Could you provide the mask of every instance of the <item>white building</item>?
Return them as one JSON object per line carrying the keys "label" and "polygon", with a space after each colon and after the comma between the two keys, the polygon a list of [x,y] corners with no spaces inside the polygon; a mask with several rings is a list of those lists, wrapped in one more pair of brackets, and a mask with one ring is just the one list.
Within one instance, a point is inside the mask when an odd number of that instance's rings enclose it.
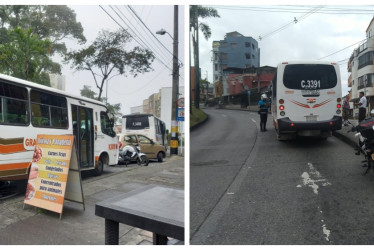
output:
{"label": "white building", "polygon": [[[348,65],[348,70],[351,74],[348,80],[348,87],[352,87],[351,92],[350,101],[354,103],[358,102],[359,98],[359,93],[364,92],[368,100],[369,110],[374,108],[374,87],[374,38],[373,36],[374,32],[374,17],[370,23],[366,31],[367,40],[355,49],[350,58]],[[353,111],[353,115],[358,117],[358,108],[354,106]]]}
{"label": "white building", "polygon": [[49,74],[51,87],[64,91],[65,91],[66,81],[66,77],[63,75],[53,74]]}

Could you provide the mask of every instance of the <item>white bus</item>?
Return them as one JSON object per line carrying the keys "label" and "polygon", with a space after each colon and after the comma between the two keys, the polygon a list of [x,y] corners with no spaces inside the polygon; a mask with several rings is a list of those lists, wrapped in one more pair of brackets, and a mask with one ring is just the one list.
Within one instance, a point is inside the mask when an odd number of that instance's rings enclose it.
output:
{"label": "white bus", "polygon": [[126,115],[122,117],[122,134],[127,134],[132,133],[144,135],[148,137],[153,140],[153,142],[157,143],[164,146],[167,146],[166,127],[165,122],[164,122],[158,118],[151,114],[132,114],[130,115]]}
{"label": "white bus", "polygon": [[109,118],[106,107],[103,103],[88,98],[72,96],[62,91],[31,82],[0,74],[0,181],[24,180],[28,178],[30,164],[32,160],[37,134],[57,135],[74,134],[77,147],[77,155],[81,170],[93,170],[97,176],[102,173],[104,166],[118,164],[118,138],[113,129],[113,121]]}
{"label": "white bus", "polygon": [[297,135],[304,136],[319,136],[323,138],[330,136],[332,131],[342,129],[342,93],[339,67],[336,63],[316,61],[295,61],[293,62],[285,62],[278,64],[277,71],[272,83],[272,115],[274,124],[277,134],[279,140],[290,139]]}

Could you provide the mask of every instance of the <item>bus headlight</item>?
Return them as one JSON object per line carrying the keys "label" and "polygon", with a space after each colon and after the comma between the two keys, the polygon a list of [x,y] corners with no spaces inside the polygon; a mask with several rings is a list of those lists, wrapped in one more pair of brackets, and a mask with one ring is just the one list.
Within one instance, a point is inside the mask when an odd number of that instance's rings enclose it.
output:
{"label": "bus headlight", "polygon": [[283,111],[281,111],[280,114],[281,116],[285,116],[285,112]]}

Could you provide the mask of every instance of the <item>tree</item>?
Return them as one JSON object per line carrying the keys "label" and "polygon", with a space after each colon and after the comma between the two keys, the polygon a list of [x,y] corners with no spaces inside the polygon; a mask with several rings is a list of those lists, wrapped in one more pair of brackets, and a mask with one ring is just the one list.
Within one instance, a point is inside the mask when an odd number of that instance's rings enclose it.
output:
{"label": "tree", "polygon": [[[4,35],[4,29],[11,30],[18,27],[22,28],[26,30],[32,28],[34,34],[42,40],[49,39],[51,43],[50,52],[52,55],[56,52],[64,55],[67,51],[65,43],[62,41],[65,39],[75,39],[80,44],[86,43],[86,39],[83,34],[83,28],[80,22],[76,22],[76,15],[74,11],[65,5],[0,5],[0,35]],[[1,36],[0,43],[6,41],[8,37]]]}
{"label": "tree", "polygon": [[194,103],[196,108],[199,109],[200,95],[199,97],[200,90],[199,81],[200,83],[199,60],[199,29],[201,30],[206,40],[210,39],[211,33],[211,29],[207,24],[203,23],[199,23],[199,18],[220,17],[216,9],[208,7],[204,7],[197,5],[190,5],[190,33],[192,33],[192,40],[194,55],[195,79],[195,99]]}
{"label": "tree", "polygon": [[49,73],[61,73],[61,68],[60,64],[53,62],[50,58],[56,53],[64,56],[67,50],[63,39],[75,39],[81,44],[86,42],[85,36],[84,38],[82,25],[76,21],[76,15],[72,9],[62,5],[0,5],[0,71],[7,74],[46,85],[50,85]]}
{"label": "tree", "polygon": [[81,88],[80,92],[81,96],[88,97],[86,98],[95,99],[96,101],[96,97],[97,93],[92,90],[91,91],[91,86],[85,85],[84,85],[82,90]]}
{"label": "tree", "polygon": [[[66,61],[72,61],[72,68],[79,70],[86,70],[90,71],[99,90],[98,99],[100,99],[103,91],[104,84],[111,74],[116,73],[119,75],[125,75],[129,73],[135,77],[140,73],[144,73],[153,70],[150,66],[155,57],[151,51],[137,47],[135,47],[129,51],[125,50],[125,48],[130,41],[131,43],[131,37],[128,32],[119,30],[114,32],[103,30],[92,44],[86,48],[76,51],[69,52],[66,57]],[[101,76],[101,81],[96,78]]]}
{"label": "tree", "polygon": [[12,76],[50,86],[50,82],[48,73],[61,73],[61,68],[59,64],[53,62],[49,57],[49,52],[51,47],[51,43],[48,39],[40,40],[36,34],[34,34],[31,28],[24,30],[20,28],[16,28],[7,32],[7,36],[11,40],[0,45],[0,71]]}
{"label": "tree", "polygon": [[[102,98],[99,100],[107,104],[106,105],[108,110],[108,111],[114,115],[114,120],[115,124],[121,121],[121,118],[123,114],[121,112],[121,103],[113,104],[108,103],[106,98]],[[91,86],[84,85],[83,87],[84,88],[80,90],[81,96],[96,100],[97,99],[96,97],[97,93],[92,90],[91,91]]]}

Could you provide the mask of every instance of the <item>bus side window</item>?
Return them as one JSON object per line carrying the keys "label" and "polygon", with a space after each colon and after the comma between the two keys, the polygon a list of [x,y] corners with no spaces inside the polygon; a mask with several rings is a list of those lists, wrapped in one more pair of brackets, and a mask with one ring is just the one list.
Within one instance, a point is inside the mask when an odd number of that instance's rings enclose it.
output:
{"label": "bus side window", "polygon": [[36,127],[68,128],[68,122],[67,103],[66,98],[43,92],[35,90],[31,90],[30,95],[31,99],[32,119],[32,125]]}
{"label": "bus side window", "polygon": [[19,125],[26,125],[29,123],[28,110],[28,99],[27,90],[28,89],[0,82],[0,123]]}

